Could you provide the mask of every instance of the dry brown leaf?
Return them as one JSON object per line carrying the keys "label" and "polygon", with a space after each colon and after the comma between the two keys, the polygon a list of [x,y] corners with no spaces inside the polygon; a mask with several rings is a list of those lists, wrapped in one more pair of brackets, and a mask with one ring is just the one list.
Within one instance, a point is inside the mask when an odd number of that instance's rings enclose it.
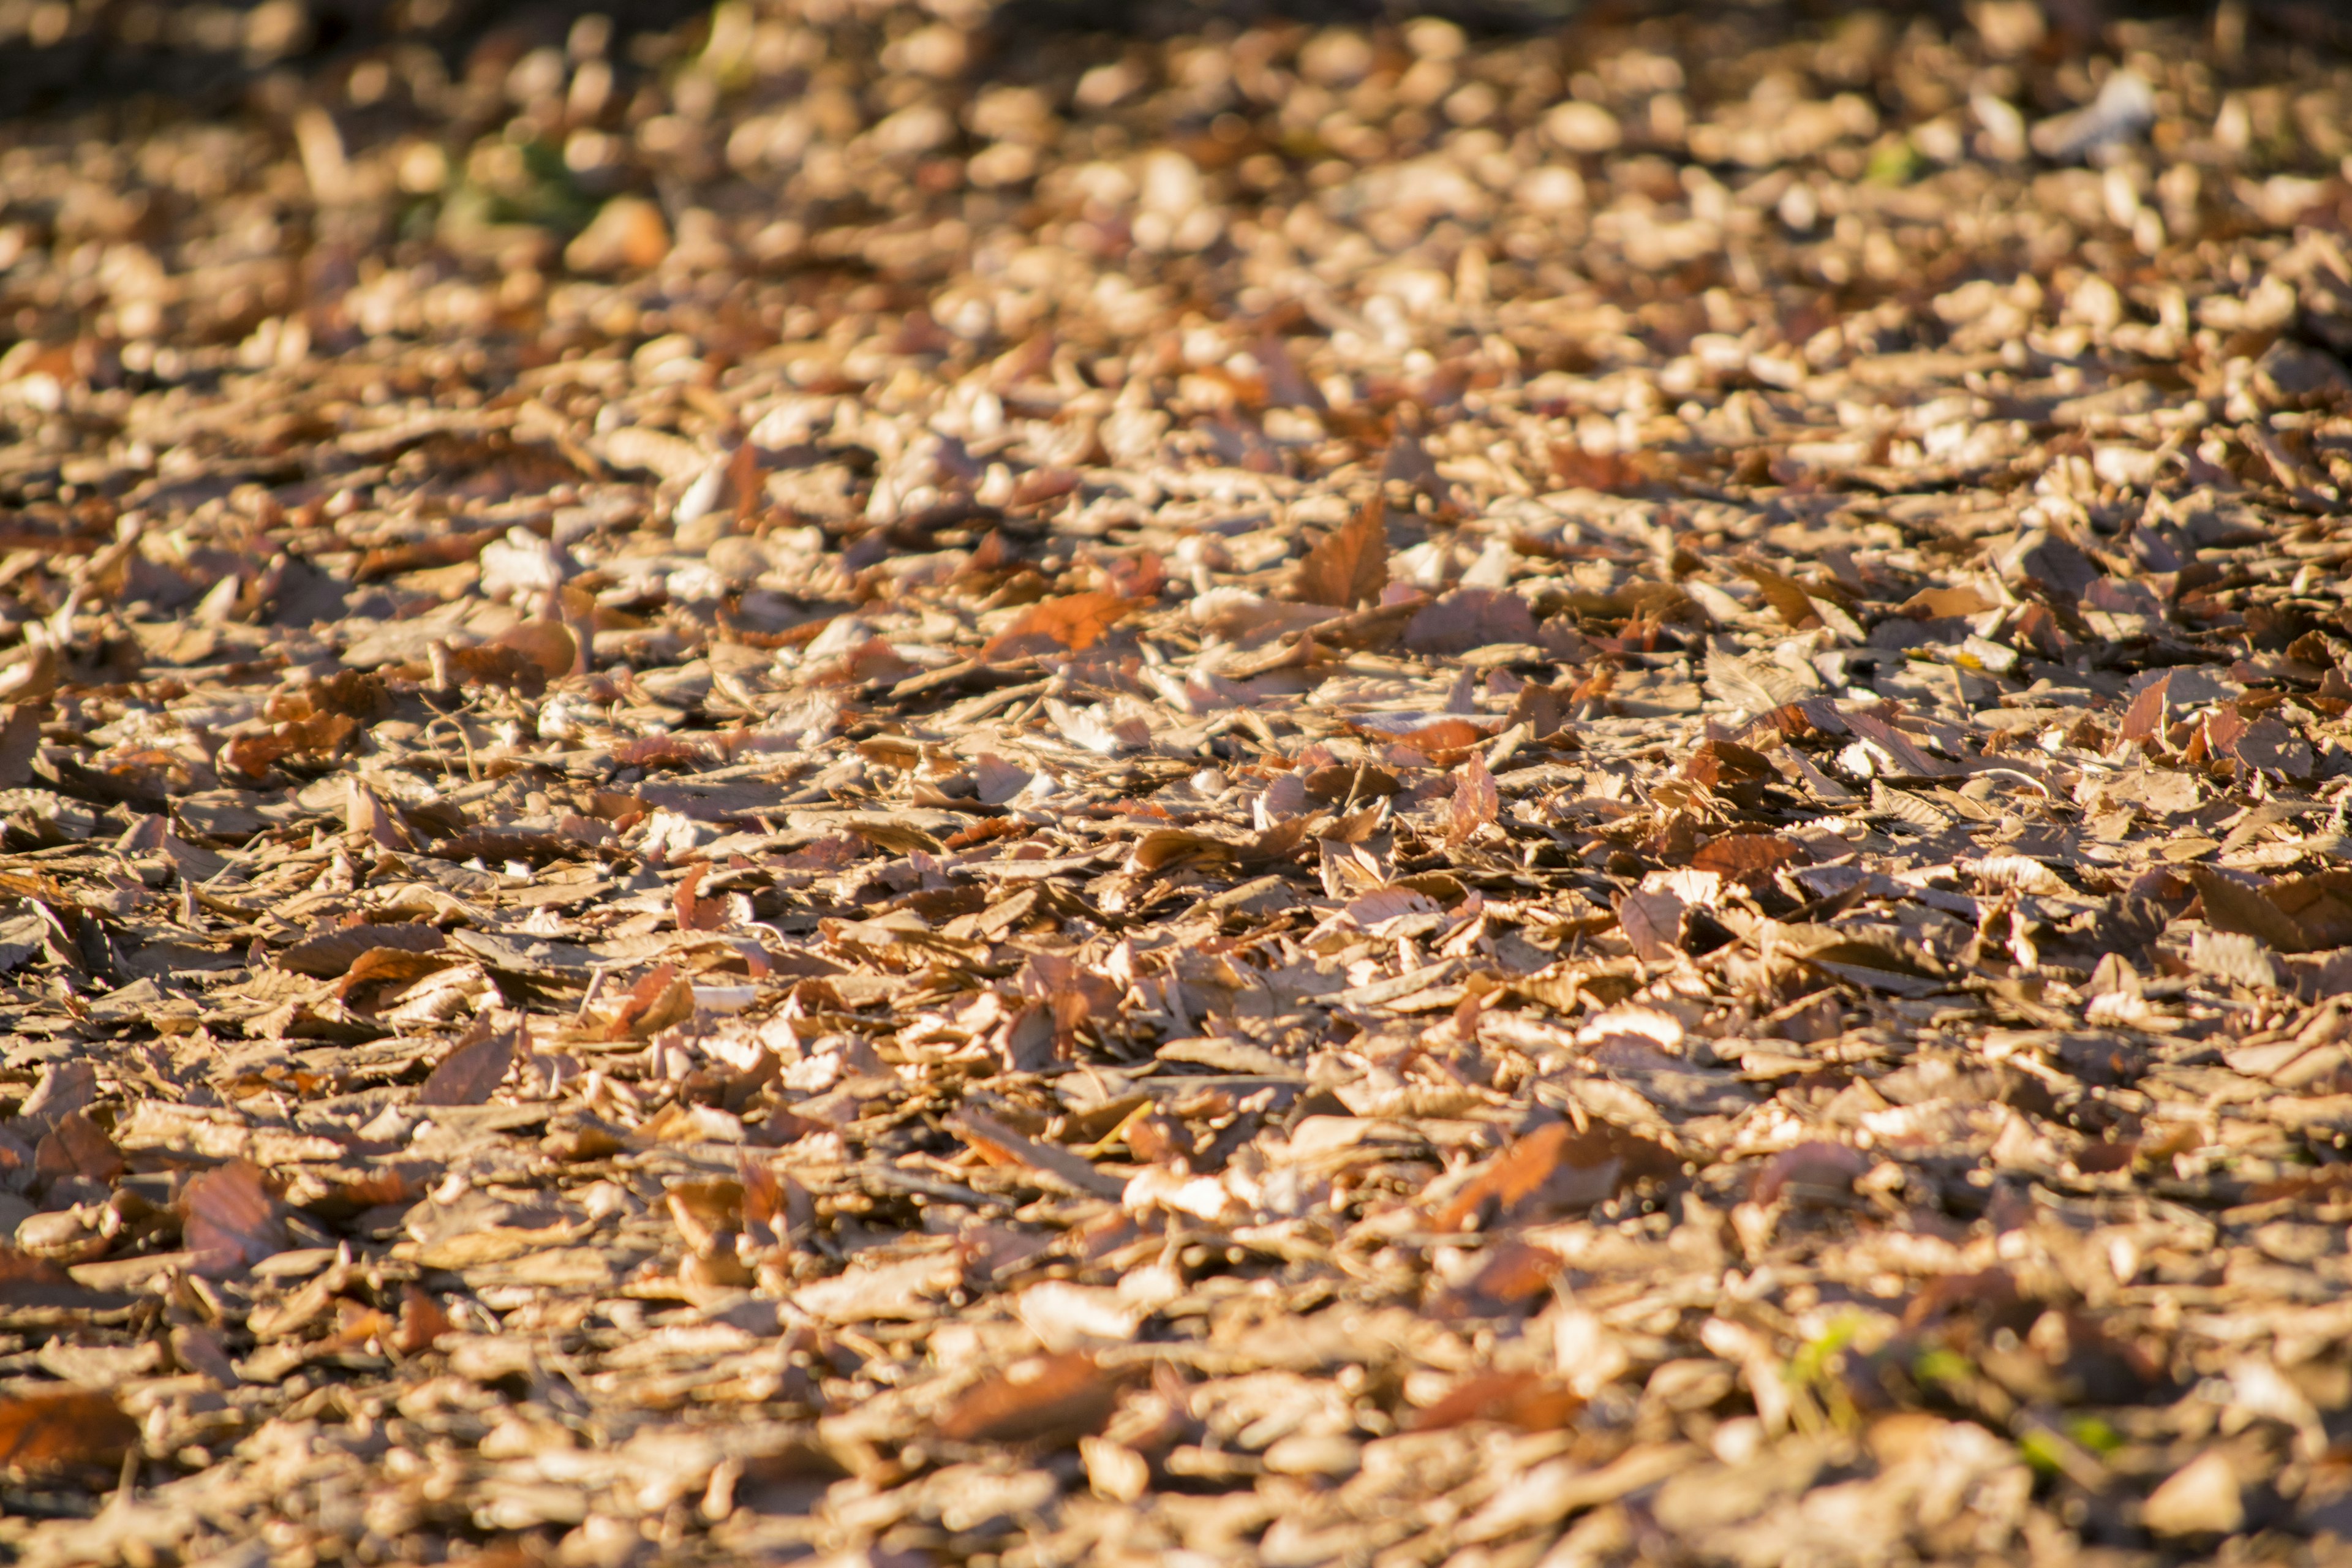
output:
{"label": "dry brown leaf", "polygon": [[1601,1126],[1582,1132],[1557,1121],[1533,1131],[1494,1157],[1434,1214],[1432,1224],[1441,1232],[1485,1227],[1529,1207],[1578,1209],[1601,1201],[1615,1192],[1622,1179],[1670,1173],[1679,1166],[1662,1148],[1635,1135]]}
{"label": "dry brown leaf", "polygon": [[365,924],[320,933],[294,943],[277,954],[278,965],[295,973],[323,978],[341,978],[371,954],[381,952],[420,954],[434,953],[445,947],[446,939],[439,930],[425,924],[403,923],[399,924]]}
{"label": "dry brown leaf", "polygon": [[1118,1399],[1118,1384],[1083,1352],[1035,1357],[983,1380],[963,1392],[940,1415],[937,1430],[950,1441],[971,1443],[1034,1443],[1060,1446],[1101,1430]]}
{"label": "dry brown leaf", "polygon": [[529,1048],[519,1029],[494,1029],[487,1015],[434,1068],[418,1092],[418,1103],[426,1106],[467,1106],[486,1103],[505,1078],[518,1051]]}
{"label": "dry brown leaf", "polygon": [[107,1394],[79,1390],[30,1394],[0,1401],[0,1469],[21,1477],[43,1477],[83,1469],[111,1470],[140,1440],[140,1426]]}
{"label": "dry brown leaf", "polygon": [[1499,794],[1482,755],[1475,752],[1457,772],[1454,789],[1450,798],[1446,838],[1449,847],[1457,847],[1468,841],[1483,827],[1496,822],[1499,808]]}
{"label": "dry brown leaf", "polygon": [[1349,521],[1319,539],[1294,568],[1283,596],[1297,602],[1349,609],[1377,602],[1389,581],[1389,554],[1382,501],[1377,496],[1357,510]]}
{"label": "dry brown leaf", "polygon": [[1417,611],[1403,631],[1404,646],[1417,653],[1442,655],[1458,654],[1494,645],[1534,643],[1538,630],[1525,597],[1505,589],[1465,587],[1453,590]]}
{"label": "dry brown leaf", "polygon": [[73,1110],[59,1116],[35,1149],[34,1172],[47,1179],[74,1176],[102,1184],[112,1182],[125,1169],[123,1158],[109,1135],[80,1110]]}
{"label": "dry brown leaf", "polygon": [[577,638],[571,628],[560,621],[536,619],[524,621],[499,634],[495,645],[521,656],[537,671],[542,682],[556,680],[574,673],[580,653]]}
{"label": "dry brown leaf", "polygon": [[184,1244],[192,1256],[191,1270],[205,1278],[226,1278],[284,1249],[287,1240],[277,1201],[265,1185],[261,1170],[248,1161],[234,1161],[191,1178],[181,1196]]}
{"label": "dry brown leaf", "polygon": [[2165,733],[2167,701],[2172,677],[2168,671],[2141,690],[2127,708],[2118,728],[2118,741],[2145,742],[2161,739]]}
{"label": "dry brown leaf", "polygon": [[1112,626],[1133,612],[1137,605],[1113,592],[1095,591],[1044,600],[1025,610],[984,644],[977,657],[983,663],[995,662],[1019,655],[1057,651],[1081,652],[1095,646]]}
{"label": "dry brown leaf", "polygon": [[2253,937],[2279,952],[2300,952],[2310,947],[2309,938],[2297,921],[2261,891],[2210,867],[2191,866],[2189,875],[2204,906],[2206,922],[2217,931],[2242,933]]}
{"label": "dry brown leaf", "polygon": [[1569,1426],[1586,1403],[1554,1379],[1528,1372],[1490,1372],[1468,1376],[1433,1403],[1413,1413],[1409,1426],[1415,1431],[1441,1431],[1476,1421],[1495,1421],[1530,1431],[1552,1430]]}

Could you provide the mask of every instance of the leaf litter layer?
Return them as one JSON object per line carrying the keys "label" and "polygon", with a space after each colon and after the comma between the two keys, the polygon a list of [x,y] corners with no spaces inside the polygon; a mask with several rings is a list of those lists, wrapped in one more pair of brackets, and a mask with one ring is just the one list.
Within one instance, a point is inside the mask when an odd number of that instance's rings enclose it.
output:
{"label": "leaf litter layer", "polygon": [[9,128],[0,539],[0,1541],[26,1563],[1262,1561],[1483,1564],[2315,1561],[2352,1528],[2352,1036],[2346,488],[2352,475],[2346,42],[2321,10],[2228,5],[2191,24],[1989,0],[1965,24],[1740,7],[1481,38],[1451,25],[1158,24],[1117,38],[956,5],[724,5],[675,33],[494,30],[453,58],[404,36],[303,56],[304,10],[28,7],[28,38],[269,57],[232,113]]}

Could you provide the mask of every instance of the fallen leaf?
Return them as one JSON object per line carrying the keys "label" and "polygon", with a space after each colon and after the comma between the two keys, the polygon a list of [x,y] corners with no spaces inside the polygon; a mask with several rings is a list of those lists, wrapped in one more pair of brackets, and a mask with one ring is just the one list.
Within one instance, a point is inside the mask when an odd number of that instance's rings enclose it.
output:
{"label": "fallen leaf", "polygon": [[0,1400],[0,1469],[18,1476],[41,1477],[84,1469],[111,1470],[140,1440],[140,1426],[110,1394],[88,1391],[40,1392]]}
{"label": "fallen leaf", "polygon": [[950,1441],[967,1443],[1034,1443],[1059,1447],[1099,1431],[1109,1417],[1118,1395],[1118,1385],[1088,1355],[1074,1352],[1033,1358],[971,1385],[955,1399],[939,1417],[938,1431]]}
{"label": "fallen leaf", "polygon": [[1389,554],[1382,502],[1377,496],[1356,511],[1349,521],[1317,542],[1295,566],[1284,596],[1297,602],[1349,609],[1376,602],[1389,581]]}
{"label": "fallen leaf", "polygon": [[260,1169],[247,1161],[234,1161],[191,1178],[181,1196],[184,1242],[192,1256],[191,1270],[207,1279],[226,1278],[286,1248],[286,1236],[277,1202],[265,1185]]}
{"label": "fallen leaf", "polygon": [[1095,646],[1112,626],[1133,612],[1137,604],[1111,592],[1097,591],[1043,600],[1024,611],[983,645],[977,658],[983,663],[995,662],[1016,655],[1064,650],[1079,653]]}
{"label": "fallen leaf", "polygon": [[1460,654],[1492,645],[1534,643],[1538,633],[1535,620],[1524,596],[1504,589],[1463,587],[1443,595],[1418,611],[1405,626],[1402,641],[1414,652],[1436,655]]}
{"label": "fallen leaf", "polygon": [[1499,793],[1482,756],[1475,752],[1457,772],[1455,787],[1450,798],[1446,838],[1449,847],[1457,847],[1468,841],[1481,828],[1496,821],[1499,806]]}
{"label": "fallen leaf", "polygon": [[494,1030],[487,1016],[478,1021],[474,1030],[435,1067],[417,1094],[420,1106],[467,1106],[486,1103],[505,1078],[520,1047],[527,1050],[527,1043],[521,1041],[520,1029]]}
{"label": "fallen leaf", "polygon": [[1553,1379],[1535,1373],[1497,1371],[1475,1374],[1462,1380],[1439,1399],[1412,1414],[1407,1425],[1414,1431],[1445,1430],[1476,1421],[1494,1421],[1529,1431],[1555,1430],[1569,1426],[1587,1403]]}
{"label": "fallen leaf", "polygon": [[1636,955],[1648,963],[1670,963],[1681,951],[1686,907],[1684,900],[1671,891],[1635,891],[1624,893],[1617,901],[1616,910],[1619,924]]}

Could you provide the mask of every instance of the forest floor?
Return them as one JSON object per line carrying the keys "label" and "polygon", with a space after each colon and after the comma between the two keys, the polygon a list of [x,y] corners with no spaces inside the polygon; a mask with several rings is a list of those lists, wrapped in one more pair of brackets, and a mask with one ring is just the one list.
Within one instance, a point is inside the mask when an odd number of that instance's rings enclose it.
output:
{"label": "forest floor", "polygon": [[1774,4],[1607,11],[1517,31],[1139,15],[1117,36],[975,0],[730,0],[667,32],[536,11],[451,45],[423,2],[331,37],[335,6],[0,5],[8,48],[143,49],[227,88],[175,100],[68,96],[0,132],[0,1551],[26,1564],[736,1563],[1790,1564],[2317,1563],[2352,1536],[2352,37],[2327,7],[2233,5],[2149,22],[2021,0],[1822,19]]}

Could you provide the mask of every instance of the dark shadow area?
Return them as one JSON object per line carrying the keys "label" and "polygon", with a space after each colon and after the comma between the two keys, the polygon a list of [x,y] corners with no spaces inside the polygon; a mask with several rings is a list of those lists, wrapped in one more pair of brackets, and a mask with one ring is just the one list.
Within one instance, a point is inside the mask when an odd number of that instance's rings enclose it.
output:
{"label": "dark shadow area", "polygon": [[[563,40],[581,17],[604,17],[624,51],[634,38],[663,35],[711,11],[697,0],[550,0],[519,5],[489,0],[261,0],[257,4],[163,4],[154,0],[102,0],[94,5],[45,0],[0,7],[0,46],[9,64],[0,78],[0,120],[99,110],[142,100],[183,112],[217,113],[232,106],[273,72],[309,73],[387,49],[430,48],[457,74],[483,48],[506,55]],[[1396,23],[1422,15],[1443,15],[1475,35],[1530,34],[1570,24],[1604,26],[1717,13],[1822,24],[1868,8],[1898,22],[1917,17],[1947,29],[1967,25],[1962,0],[1899,0],[1864,8],[1828,0],[1682,4],[1654,0],[1161,0],[1112,6],[1097,0],[1010,0],[993,9],[992,30],[1008,45],[1032,36],[1087,34],[1164,37],[1282,22],[1308,25]],[[2249,37],[2314,47],[2352,40],[2352,7],[2307,0],[2244,0]],[[2053,46],[2094,38],[2114,21],[2210,14],[2210,0],[2053,0],[2048,6]]]}
{"label": "dark shadow area", "polygon": [[270,72],[290,69],[299,75],[343,59],[388,49],[425,47],[456,67],[488,42],[515,50],[562,41],[579,17],[606,16],[619,38],[670,28],[709,7],[687,0],[604,0],[600,3],[500,4],[494,0],[265,0],[250,5],[156,4],[152,0],[105,0],[96,7],[58,2],[0,7],[0,47],[9,63],[0,77],[0,119],[75,112],[145,98],[199,114],[227,110]]}

